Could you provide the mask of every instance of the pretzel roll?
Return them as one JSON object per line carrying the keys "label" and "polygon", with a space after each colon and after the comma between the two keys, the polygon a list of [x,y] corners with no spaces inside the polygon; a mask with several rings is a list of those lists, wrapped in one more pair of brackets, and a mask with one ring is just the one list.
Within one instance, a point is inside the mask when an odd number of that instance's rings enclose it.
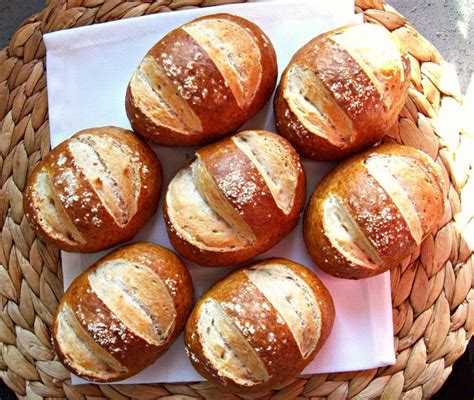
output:
{"label": "pretzel roll", "polygon": [[63,250],[73,252],[96,252],[133,238],[138,231],[155,213],[159,202],[162,180],[161,165],[151,148],[130,131],[115,127],[100,127],[81,131],[54,148],[35,168],[28,181],[24,196],[24,208],[26,216],[36,234],[43,240],[56,246]]}
{"label": "pretzel roll", "polygon": [[262,392],[273,389],[298,376],[307,365],[312,361],[330,334],[335,316],[335,311],[332,297],[323,284],[313,272],[301,265],[285,259],[269,259],[236,271],[217,283],[202,296],[194,308],[186,324],[185,331],[185,344],[188,355],[195,369],[203,376],[227,391],[243,393]]}
{"label": "pretzel roll", "polygon": [[192,306],[193,290],[190,276],[184,264],[174,253],[157,245],[145,243],[136,243],[122,248],[111,253],[94,264],[74,280],[66,292],[58,307],[54,320],[52,335],[55,349],[61,361],[69,370],[83,378],[99,382],[106,382],[122,380],[136,374],[151,364],[170,347],[181,331]]}
{"label": "pretzel roll", "polygon": [[294,228],[304,205],[305,195],[305,175],[298,155],[288,142],[279,135],[265,131],[245,131],[197,151],[196,158],[190,165],[179,172],[170,183],[165,197],[164,216],[170,241],[178,252],[196,263],[207,266],[222,266],[242,263],[272,247]]}
{"label": "pretzel roll", "polygon": [[344,278],[357,279],[379,274],[394,267],[411,253],[437,225],[444,212],[445,194],[443,190],[442,177],[438,166],[423,152],[410,147],[391,144],[386,144],[369,150],[347,160],[339,165],[325,177],[313,194],[305,213],[304,222],[304,237],[307,248],[315,263],[323,270],[333,275]]}
{"label": "pretzel roll", "polygon": [[229,14],[216,14],[196,19],[170,32],[147,53],[134,73],[128,86],[126,97],[126,109],[128,117],[135,131],[150,141],[167,146],[187,146],[208,143],[233,132],[262,108],[269,99],[275,87],[277,75],[276,55],[271,42],[259,27],[248,20]]}
{"label": "pretzel roll", "polygon": [[333,160],[342,158],[379,141],[388,132],[396,126],[399,114],[406,100],[410,81],[409,76],[409,61],[397,38],[384,28],[374,24],[360,24],[337,29],[319,36],[309,42],[296,53],[284,72],[275,97],[275,110],[277,131],[292,143],[301,155],[316,160]]}

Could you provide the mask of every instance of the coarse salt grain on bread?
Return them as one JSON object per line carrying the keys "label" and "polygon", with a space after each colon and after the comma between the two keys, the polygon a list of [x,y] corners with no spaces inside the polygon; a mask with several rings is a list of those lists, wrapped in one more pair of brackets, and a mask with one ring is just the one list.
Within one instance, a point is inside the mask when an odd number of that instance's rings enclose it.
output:
{"label": "coarse salt grain on bread", "polygon": [[334,304],[330,294],[319,279],[309,270],[301,265],[285,259],[276,258],[262,261],[236,271],[217,283],[202,296],[194,308],[186,324],[185,333],[185,344],[188,355],[193,365],[199,373],[226,391],[245,393],[264,392],[281,386],[302,372],[305,366],[311,362],[330,334],[335,316]]}
{"label": "coarse salt grain on bread", "polygon": [[420,150],[395,144],[385,144],[371,149],[350,158],[339,165],[326,176],[314,192],[305,212],[304,223],[304,235],[306,246],[316,265],[328,273],[343,278],[359,279],[379,274],[396,266],[416,248],[437,225],[444,212],[446,195],[442,177],[439,168],[431,158]]}
{"label": "coarse salt grain on bread", "polygon": [[161,165],[152,149],[130,131],[115,127],[101,127],[80,131],[48,153],[36,167],[29,178],[24,196],[24,208],[26,216],[36,234],[43,240],[56,246],[63,250],[73,252],[96,252],[133,238],[138,231],[155,213],[159,202],[162,180]]}
{"label": "coarse salt grain on bread", "polygon": [[374,24],[360,24],[341,28],[319,35],[304,46],[296,53],[283,73],[274,101],[277,131],[292,143],[301,155],[316,160],[334,160],[343,158],[381,140],[383,136],[396,126],[399,114],[406,100],[410,81],[409,76],[410,71],[408,56],[396,37],[383,28]]}
{"label": "coarse salt grain on bread", "polygon": [[294,228],[304,205],[305,195],[305,175],[298,154],[285,139],[278,135],[267,131],[245,131],[198,150],[194,161],[175,176],[169,185],[165,196],[164,215],[166,226],[171,243],[180,254],[199,264],[207,266],[221,266],[242,263],[272,247]]}
{"label": "coarse salt grain on bread", "polygon": [[162,247],[147,243],[137,243],[122,248],[111,253],[99,260],[73,281],[59,304],[54,320],[52,335],[55,349],[60,359],[69,370],[86,379],[101,382],[108,382],[122,380],[139,372],[152,363],[169,348],[181,331],[192,305],[193,289],[190,276],[184,264],[174,253]]}
{"label": "coarse salt grain on bread", "polygon": [[172,31],[157,43],[146,55],[134,73],[128,86],[126,98],[126,109],[128,117],[134,130],[147,139],[161,145],[172,146],[187,146],[208,143],[233,132],[262,108],[269,99],[275,87],[277,75],[276,55],[271,42],[258,26],[243,18],[228,14],[216,14],[196,19]]}

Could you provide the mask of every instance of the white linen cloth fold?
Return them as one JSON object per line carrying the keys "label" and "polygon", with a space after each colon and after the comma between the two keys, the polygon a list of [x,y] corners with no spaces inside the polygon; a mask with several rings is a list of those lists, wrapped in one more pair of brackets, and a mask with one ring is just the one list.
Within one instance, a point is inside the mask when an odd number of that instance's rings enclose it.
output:
{"label": "white linen cloth fold", "polygon": [[[56,32],[45,35],[47,51],[47,73],[50,129],[53,147],[81,129],[106,125],[113,125],[130,128],[124,108],[125,91],[133,71],[147,51],[170,30],[199,16],[221,12],[229,12],[249,19],[258,24],[272,40],[277,53],[280,75],[296,50],[313,37],[333,28],[360,21],[354,14],[354,4],[351,0],[277,1],[272,5],[267,1],[259,1],[252,4],[237,4],[152,15]],[[313,269],[328,287],[335,301],[337,315],[332,333],[322,350],[303,373],[307,374],[368,369],[395,363],[389,273],[359,281],[341,280],[325,274],[314,266],[303,245],[301,220],[296,229],[279,244],[257,259],[273,256],[285,257],[301,263]],[[166,354],[153,365],[123,383],[151,383],[196,381],[204,379],[195,372],[186,356],[181,336]],[[170,149],[154,146],[164,167],[164,188],[179,169],[188,164],[194,149]],[[107,252],[86,255],[62,252],[65,289],[81,271]],[[192,275],[197,297],[216,280],[230,272],[229,268],[204,268],[186,261]],[[172,248],[167,237],[161,211],[139,232],[134,241],[150,241]],[[304,161],[308,181],[308,196],[313,191],[317,183],[333,165],[329,163]],[[265,108],[244,127],[275,130],[272,108],[270,101]],[[74,375],[72,379],[74,384],[85,383]]]}

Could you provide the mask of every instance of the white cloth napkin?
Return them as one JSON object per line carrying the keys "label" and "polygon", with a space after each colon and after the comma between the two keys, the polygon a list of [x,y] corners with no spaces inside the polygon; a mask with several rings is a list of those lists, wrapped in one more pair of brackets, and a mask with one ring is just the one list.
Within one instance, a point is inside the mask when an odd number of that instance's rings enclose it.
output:
{"label": "white cloth napkin", "polygon": [[[296,1],[261,2],[250,4],[239,4],[166,13],[61,31],[45,35],[47,51],[47,71],[51,143],[55,146],[79,130],[95,126],[114,125],[130,128],[124,109],[125,90],[133,71],[149,48],[170,30],[199,16],[221,12],[233,13],[254,21],[269,35],[276,49],[280,72],[284,69],[293,54],[299,47],[318,34],[336,27],[360,21],[353,13],[354,1],[346,0],[329,1],[320,0],[311,2]],[[304,373],[319,373],[366,369],[393,364],[395,360],[394,353],[389,274],[358,281],[340,280],[325,274],[315,267],[306,252],[302,239],[301,221],[297,228],[277,246],[259,258],[278,256],[286,257],[312,268],[325,283],[334,297],[337,314],[332,334],[324,347]],[[203,380],[192,368],[185,354],[181,336],[168,352],[152,366],[123,383],[181,382]],[[165,189],[168,182],[192,158],[193,149],[168,149],[154,146],[164,166]],[[83,255],[62,252],[65,287],[88,266],[105,253]],[[197,297],[216,280],[229,272],[228,268],[207,269],[186,261],[192,275]],[[165,229],[161,210],[140,232],[134,241],[151,241],[171,248]],[[308,180],[308,194],[312,192],[319,181],[332,166],[330,163],[304,162]],[[270,102],[265,109],[244,126],[248,128],[263,128],[274,131],[273,113]],[[73,383],[79,384],[85,382],[73,375]]]}

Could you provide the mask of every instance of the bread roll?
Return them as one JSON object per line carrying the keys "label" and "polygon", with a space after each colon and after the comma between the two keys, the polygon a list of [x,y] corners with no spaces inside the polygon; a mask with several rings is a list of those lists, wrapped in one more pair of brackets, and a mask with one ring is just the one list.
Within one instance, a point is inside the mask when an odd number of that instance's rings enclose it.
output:
{"label": "bread roll", "polygon": [[151,364],[170,347],[181,331],[192,305],[193,289],[190,276],[184,264],[174,253],[157,245],[145,243],[136,243],[122,248],[111,253],[95,263],[73,281],[60,303],[54,319],[52,339],[60,361],[72,372],[84,378],[99,382],[109,382],[125,379],[139,372]]}
{"label": "bread roll", "polygon": [[185,331],[185,344],[188,355],[195,369],[203,376],[227,391],[244,393],[265,391],[281,386],[301,373],[304,368],[311,362],[330,334],[335,316],[334,304],[330,294],[320,280],[309,270],[301,265],[285,259],[269,259],[238,270],[217,283],[202,296],[194,308],[186,324]]}
{"label": "bread roll", "polygon": [[137,232],[156,212],[159,200],[162,180],[161,165],[151,148],[130,131],[114,127],[100,127],[81,131],[56,147],[37,165],[29,179],[24,194],[24,208],[26,216],[36,234],[43,240],[56,246],[63,250],[73,252],[96,252],[133,238]]}
{"label": "bread roll", "polygon": [[269,99],[275,87],[277,75],[276,55],[270,40],[256,24],[239,17],[228,14],[217,14],[198,18],[172,31],[161,40],[147,53],[134,73],[128,86],[126,98],[126,111],[134,130],[147,139],[164,146],[187,146],[208,143],[233,132],[262,108]]}
{"label": "bread roll", "polygon": [[304,222],[304,236],[307,248],[316,265],[330,274],[343,278],[357,279],[379,274],[396,266],[414,250],[436,226],[443,215],[445,194],[443,190],[442,178],[438,166],[426,154],[413,148],[392,144],[387,144],[369,150],[347,160],[339,165],[325,177],[313,194],[305,213]]}
{"label": "bread roll", "polygon": [[274,133],[263,131],[245,131],[197,151],[196,158],[190,165],[179,172],[170,183],[165,197],[164,216],[170,241],[180,254],[199,264],[207,266],[222,266],[242,263],[272,247],[294,228],[304,205],[305,195],[305,175],[297,153],[286,140]]}
{"label": "bread roll", "polygon": [[276,124],[278,132],[289,140],[301,155],[316,160],[337,160],[377,142],[394,127],[407,96],[409,81],[409,61],[397,38],[384,28],[374,24],[361,24],[342,28],[321,35],[312,40],[296,53],[283,74],[275,99]]}

